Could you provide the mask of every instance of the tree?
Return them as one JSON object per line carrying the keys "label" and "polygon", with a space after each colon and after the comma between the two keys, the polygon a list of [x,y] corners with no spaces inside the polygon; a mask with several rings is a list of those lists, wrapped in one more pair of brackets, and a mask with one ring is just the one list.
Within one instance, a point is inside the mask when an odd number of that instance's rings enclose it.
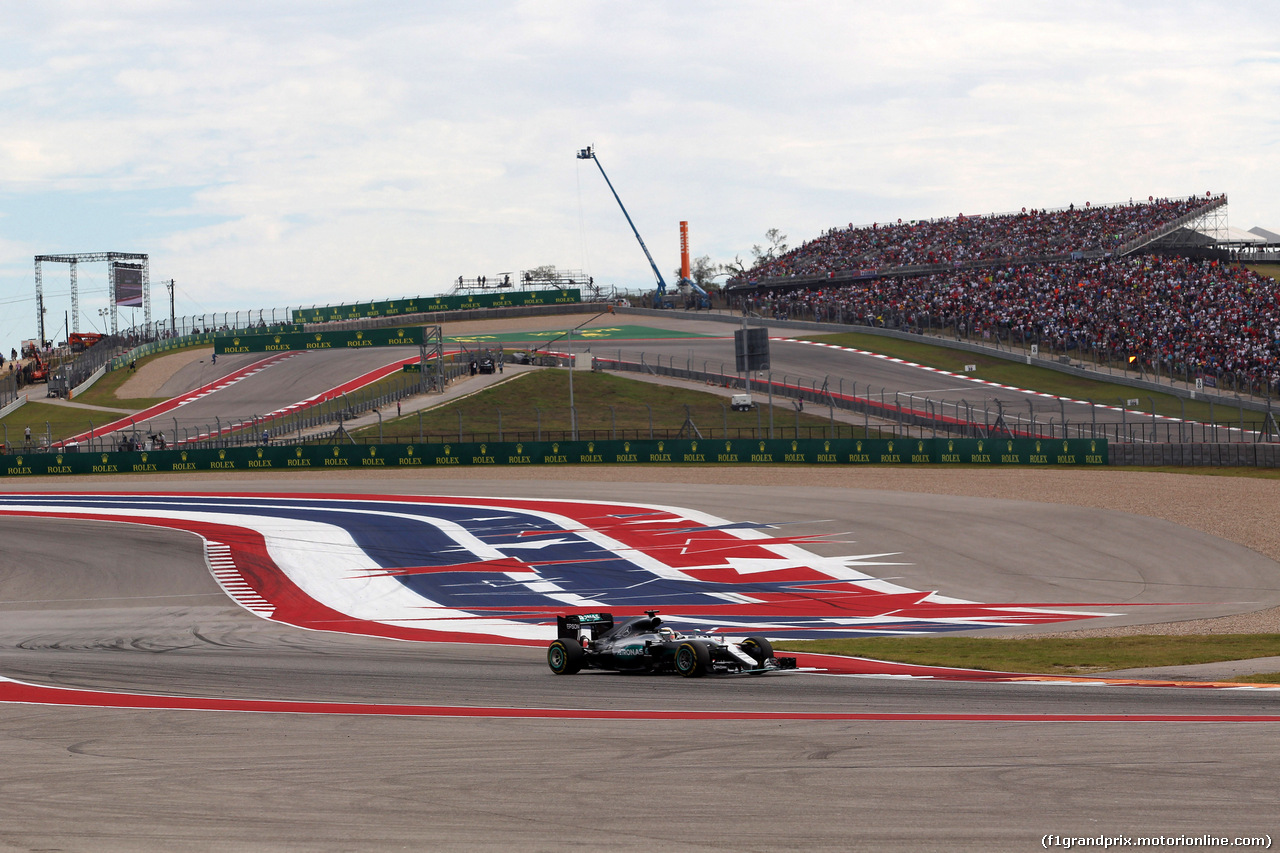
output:
{"label": "tree", "polygon": [[[690,266],[690,279],[701,288],[708,291],[720,287],[717,283],[713,282],[713,278],[723,270],[722,265],[713,264],[709,256],[703,255],[692,260]],[[674,271],[674,276],[678,282],[682,272],[681,268]]]}
{"label": "tree", "polygon": [[533,282],[555,282],[559,281],[560,275],[555,265],[542,265],[526,271],[526,280]]}
{"label": "tree", "polygon": [[721,265],[721,269],[725,272],[729,273],[733,278],[740,278],[746,275],[747,269],[744,264],[739,255],[735,255],[734,259]]}
{"label": "tree", "polygon": [[758,244],[753,245],[752,250],[756,265],[773,260],[787,251],[788,247],[786,243],[787,235],[783,234],[776,228],[770,228],[765,235],[768,244],[766,248]]}

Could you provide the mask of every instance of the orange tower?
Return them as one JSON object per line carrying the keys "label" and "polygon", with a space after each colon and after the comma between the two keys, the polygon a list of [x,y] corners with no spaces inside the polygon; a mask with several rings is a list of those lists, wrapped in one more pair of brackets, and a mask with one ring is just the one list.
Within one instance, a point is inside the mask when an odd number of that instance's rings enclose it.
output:
{"label": "orange tower", "polygon": [[690,278],[690,260],[688,236],[688,221],[680,221],[681,274],[681,281],[686,280]]}

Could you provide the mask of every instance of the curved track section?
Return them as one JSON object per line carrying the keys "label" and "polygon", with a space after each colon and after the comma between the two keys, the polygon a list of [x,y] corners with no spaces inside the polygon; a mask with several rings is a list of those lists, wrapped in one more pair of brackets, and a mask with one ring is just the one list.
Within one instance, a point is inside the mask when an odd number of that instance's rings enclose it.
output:
{"label": "curved track section", "polygon": [[887,553],[823,556],[804,550],[803,544],[855,544],[823,535],[769,536],[780,524],[726,520],[678,507],[564,500],[367,495],[298,497],[278,494],[185,494],[37,493],[0,496],[0,515],[94,519],[188,530],[202,537],[211,570],[227,594],[251,612],[301,627],[418,640],[544,644],[553,638],[556,613],[607,610],[622,618],[657,607],[677,629],[788,639],[935,632],[1054,623],[1111,614],[970,602],[910,588],[874,577],[863,570],[891,568],[902,561]]}
{"label": "curved track section", "polygon": [[[797,340],[799,332],[770,336],[770,378],[777,384],[829,390],[835,396],[855,397],[883,407],[886,415],[899,409],[949,420],[968,420],[989,429],[1002,413],[1007,426],[1016,432],[1034,428],[1042,435],[1067,423],[1084,437],[1095,427],[1110,435],[1118,425],[1133,427],[1140,436],[1148,427],[1161,438],[1183,434],[1206,441],[1254,440],[1255,434],[1224,426],[1217,427],[1144,412],[1135,404],[1126,411],[1124,398],[1101,401],[1074,399],[1008,386],[854,348]],[[734,375],[734,342],[732,337],[645,342],[642,348],[599,345],[593,348],[600,357],[710,371]],[[825,334],[821,330],[807,333],[812,336]],[[1132,394],[1146,403],[1136,390]]]}
{"label": "curved track section", "polygon": [[[687,538],[787,558],[803,551],[819,564],[871,577],[795,577],[736,571],[749,596],[786,591],[830,606],[829,587],[859,588],[838,600],[914,595],[911,623],[937,616],[937,605],[979,608],[981,617],[1022,618],[1021,633],[1041,630],[1035,619],[1094,613],[1091,624],[1127,624],[1243,612],[1280,603],[1280,566],[1243,546],[1152,518],[1045,504],[859,490],[855,474],[837,488],[763,474],[749,485],[633,482],[576,482],[539,473],[539,480],[471,480],[413,475],[381,479],[83,481],[112,506],[48,508],[63,498],[40,483],[21,483],[30,512],[0,516],[0,692],[0,742],[6,754],[1,850],[497,850],[583,847],[653,851],[1031,849],[1053,837],[1264,837],[1273,832],[1280,698],[1268,689],[1170,690],[1097,681],[954,680],[928,670],[870,677],[834,667],[766,678],[686,679],[591,673],[564,679],[549,674],[540,645],[418,643],[332,629],[354,624],[298,626],[279,621],[288,597],[258,583],[257,564],[240,561],[244,541],[275,561],[266,541],[305,503],[412,516],[434,506],[547,515],[583,522],[566,508],[598,504],[642,513],[524,539],[616,540],[657,564],[688,570],[662,535],[652,555],[620,533],[646,519],[695,530]],[[401,555],[334,575],[356,584],[460,581],[472,591],[578,575],[584,564],[544,559],[540,549],[497,548],[493,530],[467,534],[503,556]],[[528,583],[499,616],[513,632],[538,629],[549,611],[532,607]],[[199,515],[149,523],[147,502],[176,498],[153,490],[180,489]],[[706,600],[688,614],[726,628],[727,606],[708,615]],[[734,565],[698,543],[697,565]],[[293,543],[295,555],[328,549],[319,538]],[[299,398],[278,388],[266,390],[260,405]],[[239,525],[249,500],[274,508]],[[575,584],[572,594],[628,607]],[[637,567],[673,591],[686,585]],[[494,612],[450,605],[492,621]],[[810,360],[806,375],[828,372]]]}
{"label": "curved track section", "polygon": [[[0,704],[0,740],[6,751],[6,806],[0,848],[77,850],[516,849],[606,844],[617,850],[937,849],[954,844],[998,851],[1034,848],[1043,835],[1266,833],[1278,786],[1271,766],[1280,702],[1271,690],[1176,690],[1076,684],[998,683],[803,673],[762,678],[687,679],[591,673],[565,679],[549,674],[541,647],[406,642],[284,625],[251,608],[211,539],[183,530],[70,516],[85,508],[64,506],[56,517],[0,516],[5,571],[0,572],[0,686],[14,701]],[[984,567],[1013,602],[1125,600],[1127,612],[1152,602],[1262,599],[1275,565],[1228,543],[1148,519],[1120,517],[1115,534],[1101,535],[1107,514],[1056,508],[1052,563],[1027,564],[1024,551],[1047,529],[1043,508],[1014,503],[798,487],[677,486],[639,483],[306,479],[284,501],[364,506],[372,493],[383,507],[491,506],[570,493],[611,506],[685,506],[720,520],[764,519],[777,527],[706,532],[707,537],[754,546],[770,533],[809,538],[802,550],[835,557],[850,552],[842,540],[857,539],[857,554],[897,552],[875,571],[901,587],[929,576],[944,592],[963,593]],[[220,478],[206,502],[277,506],[281,485],[235,484],[235,502]],[[100,491],[129,522],[141,520],[125,504],[177,498]],[[1084,570],[1109,553],[1131,559],[1123,579]],[[1212,589],[1203,584],[1207,554],[1233,569]],[[32,491],[6,498],[53,506],[66,496]],[[999,548],[978,533],[998,523],[1011,532]],[[203,483],[191,481],[182,498],[196,504]],[[603,804],[623,792],[626,806]]]}
{"label": "curved track section", "polygon": [[[946,592],[964,592],[971,562],[993,544],[972,532],[1001,524],[1013,530],[1044,525],[1035,506],[1019,511],[1015,503],[846,494],[842,505],[821,490],[754,490],[685,486],[685,497],[715,512],[662,505],[641,498],[662,488],[640,484],[582,485],[579,491],[603,493],[600,500],[553,500],[517,494],[544,491],[546,483],[508,483],[494,496],[372,494],[354,487],[349,494],[40,492],[4,495],[0,516],[7,540],[45,564],[39,572],[23,572],[3,587],[15,642],[0,673],[35,686],[130,690],[160,696],[174,692],[158,673],[173,665],[179,695],[216,699],[400,705],[486,707],[499,716],[539,711],[722,714],[832,715],[851,719],[863,714],[958,714],[963,709],[934,701],[955,693],[891,689],[865,675],[887,675],[922,685],[964,681],[980,702],[964,712],[995,720],[1017,713],[1103,719],[1117,707],[1091,689],[1064,702],[1061,690],[1103,684],[1097,679],[1057,679],[1052,701],[1031,686],[1047,679],[808,657],[805,672],[747,681],[771,685],[715,688],[743,700],[704,706],[682,680],[590,674],[568,679],[551,677],[540,660],[558,611],[609,609],[623,615],[656,606],[680,626],[777,637],[971,629],[976,625],[1028,625],[1083,618],[1123,620],[1133,616],[1227,606],[1222,592],[1187,582],[1209,548],[1239,565],[1218,579],[1259,597],[1275,564],[1222,542],[1145,519],[1131,519],[1122,536],[1162,541],[1128,586],[1107,570],[1096,578],[1003,574],[1006,602],[993,606],[917,590],[903,581],[928,575]],[[410,667],[409,689],[369,688],[364,676],[340,665],[342,688],[306,669],[298,676],[278,656],[329,654],[333,648],[358,649],[356,667]],[[1103,515],[1084,513],[1058,531],[1056,549],[1088,557],[1112,546],[1089,525]],[[1142,699],[1122,712],[1150,719],[1206,711],[1199,699]],[[179,651],[139,670],[111,666],[103,648]],[[56,544],[64,528],[95,544],[93,552],[64,568]],[[67,652],[85,656],[85,672],[72,677],[28,663],[68,660]],[[745,499],[760,507],[784,499],[765,523],[729,511]],[[1269,715],[1276,704],[1269,690],[1247,689],[1249,713]],[[864,705],[877,694],[889,700],[854,712],[845,707],[848,683]],[[461,681],[438,674],[479,660],[487,665]],[[45,644],[20,627],[33,621],[58,639]],[[906,534],[901,521],[916,515],[931,534]],[[215,659],[231,667],[210,682],[203,667]],[[261,665],[272,671],[272,682],[240,677]],[[1099,591],[1124,591],[1128,593],[1101,610]],[[899,546],[848,553],[851,542]],[[620,489],[637,497],[625,504],[602,497]],[[185,532],[180,559],[164,544]],[[1072,590],[1049,608],[1042,593]],[[1213,713],[1233,719],[1240,709],[1216,708]],[[74,618],[54,605],[72,599]],[[177,587],[176,611],[163,589]],[[655,690],[661,701],[636,701]],[[99,626],[81,637],[77,625]],[[434,641],[386,644],[387,639]]]}

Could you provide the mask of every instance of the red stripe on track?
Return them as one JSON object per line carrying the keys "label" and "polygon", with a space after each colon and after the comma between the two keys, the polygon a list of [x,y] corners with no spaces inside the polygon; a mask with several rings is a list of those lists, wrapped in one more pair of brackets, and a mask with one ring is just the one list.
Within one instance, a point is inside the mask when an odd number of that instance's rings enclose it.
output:
{"label": "red stripe on track", "polygon": [[99,437],[168,412],[191,400],[243,379],[244,377],[279,361],[297,354],[296,352],[283,352],[270,355],[258,361],[239,369],[203,386],[129,416],[119,419],[91,432],[85,432],[56,442],[52,447],[61,447],[71,442],[80,442],[92,436]]}
{"label": "red stripe on track", "polygon": [[[372,636],[401,640],[470,643],[503,643],[515,645],[520,643],[469,633],[418,629],[357,619],[327,607],[307,595],[278,567],[268,554],[264,538],[258,531],[234,525],[176,519],[154,519],[132,516],[85,513],[58,513],[55,517],[84,520],[146,525],[192,532],[206,541],[213,540],[229,547],[237,570],[253,591],[274,606],[275,610],[268,620],[314,630]],[[42,513],[0,510],[0,515],[53,517]],[[531,640],[530,645],[542,645]]]}
{"label": "red stripe on track", "polygon": [[185,710],[231,712],[383,716],[548,719],[637,720],[704,720],[765,721],[782,720],[914,722],[937,721],[970,722],[1280,722],[1280,715],[1065,714],[985,714],[786,712],[569,709],[486,706],[459,706],[245,700],[120,693],[40,686],[0,678],[0,703],[149,710]]}

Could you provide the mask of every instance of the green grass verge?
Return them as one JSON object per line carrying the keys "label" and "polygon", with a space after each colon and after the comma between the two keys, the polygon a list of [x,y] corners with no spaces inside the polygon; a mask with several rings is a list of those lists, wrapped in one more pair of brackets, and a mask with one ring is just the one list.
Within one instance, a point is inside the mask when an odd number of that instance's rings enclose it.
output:
{"label": "green grass verge", "polygon": [[913,664],[1011,672],[1066,675],[1085,675],[1115,670],[1186,665],[1280,655],[1280,634],[1234,635],[1153,635],[1094,638],[1026,638],[1006,639],[946,637],[890,637],[810,641],[779,641],[773,645],[780,650],[862,657]]}
{"label": "green grass verge", "polygon": [[1245,263],[1241,265],[1251,271],[1280,281],[1280,264],[1270,263],[1263,263],[1259,264],[1251,263]]}
{"label": "green grass verge", "polygon": [[[687,388],[654,384],[617,375],[581,371],[573,374],[574,406],[577,411],[579,434],[595,439],[609,438],[616,426],[620,438],[647,437],[651,418],[654,431],[679,430],[689,417],[705,439],[723,437],[727,425],[730,437],[770,426],[766,400],[757,396],[758,411],[736,412],[729,409],[727,397]],[[500,425],[504,438],[526,440],[537,430],[540,415],[543,434],[571,431],[568,370],[549,368],[520,374],[477,393],[422,413],[422,435],[457,439],[460,415],[463,436],[477,434],[497,437]],[[777,436],[792,437],[798,421],[802,436],[811,430],[816,438],[830,427],[830,420],[808,411],[797,413],[789,401],[779,399],[772,416]],[[382,431],[385,441],[404,434],[416,441],[420,430],[417,412],[383,422]],[[352,431],[357,440],[377,440],[377,426]],[[836,422],[841,435],[863,437],[863,429]]]}
{"label": "green grass verge", "polygon": [[[7,440],[10,447],[20,450],[23,444],[24,428],[30,426],[33,440],[38,443],[49,435],[56,441],[94,429],[98,429],[123,417],[128,417],[128,413],[99,410],[83,409],[31,401],[0,421],[0,440]],[[139,424],[139,429],[144,429],[146,424]]]}
{"label": "green grass verge", "polygon": [[[88,431],[163,402],[169,398],[118,398],[118,389],[134,374],[126,368],[108,372],[90,388],[75,398],[73,402],[110,409],[114,411],[84,409],[44,402],[35,397],[0,421],[0,441],[7,440],[11,446],[21,448],[25,427],[30,426],[35,441],[50,435],[55,442]],[[150,355],[138,361],[139,367],[153,360],[174,354],[175,350]],[[44,394],[44,385],[34,387]]]}

